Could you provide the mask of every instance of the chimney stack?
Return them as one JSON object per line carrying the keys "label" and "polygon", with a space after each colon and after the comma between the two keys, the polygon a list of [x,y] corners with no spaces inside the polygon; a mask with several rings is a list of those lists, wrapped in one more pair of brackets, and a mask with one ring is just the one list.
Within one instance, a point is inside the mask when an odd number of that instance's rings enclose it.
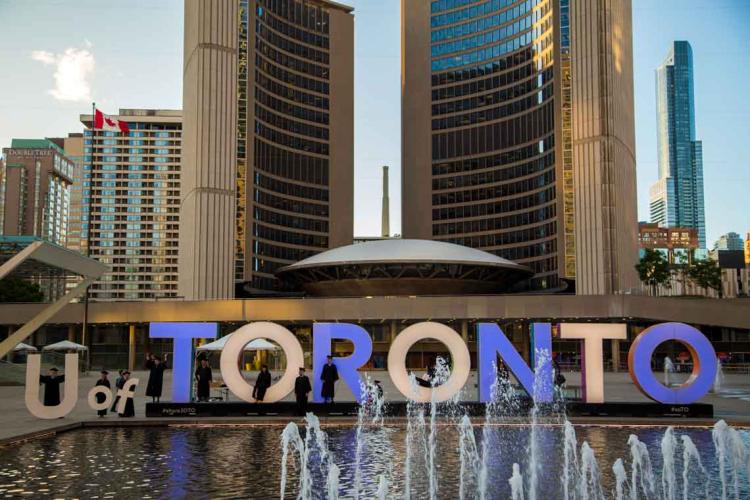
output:
{"label": "chimney stack", "polygon": [[381,236],[385,238],[390,237],[390,227],[389,204],[389,179],[388,174],[389,166],[383,166],[383,183],[382,206],[382,220],[381,224],[382,232]]}

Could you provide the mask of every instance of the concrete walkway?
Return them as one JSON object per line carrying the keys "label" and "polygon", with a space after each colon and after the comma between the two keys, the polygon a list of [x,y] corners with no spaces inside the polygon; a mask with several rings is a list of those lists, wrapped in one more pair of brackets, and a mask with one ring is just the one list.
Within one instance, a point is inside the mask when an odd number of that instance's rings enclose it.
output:
{"label": "concrete walkway", "polygon": [[[140,381],[136,394],[136,417],[131,419],[121,419],[114,413],[100,419],[88,406],[87,393],[94,384],[99,375],[93,374],[79,378],[78,403],[73,411],[65,418],[53,420],[43,420],[33,417],[26,408],[24,400],[24,386],[0,387],[0,399],[3,403],[0,419],[0,444],[14,442],[47,433],[61,431],[86,425],[162,425],[170,423],[188,423],[193,420],[179,418],[167,419],[148,419],[144,417],[146,399],[144,395],[148,372],[134,372],[133,377]],[[716,419],[723,418],[738,425],[750,425],[750,378],[746,375],[726,375],[725,380],[725,392],[719,395],[709,394],[701,402],[714,405]],[[605,399],[609,402],[647,402],[650,401],[637,390],[627,373],[606,373],[605,378]],[[381,381],[386,401],[401,401],[405,399],[394,387],[386,371],[374,371],[367,373],[370,377]],[[211,419],[210,423],[285,423],[289,418],[248,417],[241,418]],[[472,372],[470,379],[464,390],[464,400],[476,400],[476,372]],[[354,401],[351,392],[341,380],[337,385],[337,401]],[[166,371],[164,379],[164,401],[170,400],[172,376],[171,371]],[[580,373],[566,373],[567,385],[580,386]],[[611,422],[611,419],[587,418],[587,422]],[[686,419],[677,422],[701,424],[710,424],[706,421],[694,422]],[[294,400],[291,394],[286,400]],[[232,395],[229,400],[237,400]],[[213,392],[218,396],[218,389]]]}

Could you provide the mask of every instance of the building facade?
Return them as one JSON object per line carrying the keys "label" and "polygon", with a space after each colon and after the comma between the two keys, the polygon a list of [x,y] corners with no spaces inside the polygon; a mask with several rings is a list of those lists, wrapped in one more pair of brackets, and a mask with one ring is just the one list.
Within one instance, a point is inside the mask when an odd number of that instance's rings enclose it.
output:
{"label": "building facade", "polygon": [[402,183],[409,196],[403,199],[403,237],[439,239],[482,249],[530,267],[536,272],[528,286],[540,290],[565,290],[565,281],[575,281],[578,292],[590,294],[615,293],[637,285],[633,266],[637,258],[637,224],[635,206],[635,177],[630,2],[626,0],[573,3],[566,0],[439,0],[402,0],[402,148]]}
{"label": "building facade", "polygon": [[742,238],[738,233],[734,232],[730,232],[720,236],[720,238],[715,242],[714,247],[714,251],[744,251],[744,242]]}
{"label": "building facade", "polygon": [[70,210],[70,189],[73,179],[74,164],[60,147],[49,139],[13,139],[10,147],[3,150],[5,160],[0,187],[0,198],[2,202],[2,234],[8,236],[22,235],[39,237],[57,245],[65,246],[67,241]]}
{"label": "building facade", "polygon": [[639,245],[642,250],[647,249],[659,250],[665,254],[670,264],[687,264],[692,262],[695,256],[695,252],[699,247],[699,243],[697,230],[690,228],[667,228],[654,223],[639,223]]}
{"label": "building facade", "polygon": [[698,231],[701,248],[706,248],[706,235],[704,205],[702,142],[696,140],[692,48],[687,41],[674,41],[663,63],[656,71],[657,121],[659,180],[650,190],[651,222],[668,227],[691,227]]}
{"label": "building facade", "polygon": [[[183,260],[181,264],[181,294],[191,298],[226,298],[234,294],[283,292],[274,270],[330,248],[353,242],[353,9],[327,0],[230,0],[219,3],[221,15],[215,15],[217,8],[188,0],[185,4],[185,112],[186,136],[197,140],[196,152],[185,154],[185,200],[183,204],[198,222],[195,232],[183,231]],[[216,72],[227,76],[221,87],[205,85],[204,75]],[[231,132],[219,143],[208,140],[214,127]],[[209,243],[196,242],[201,227],[216,237]]]}
{"label": "building facade", "polygon": [[81,122],[88,128],[84,131],[83,186],[81,197],[80,225],[80,248],[83,253],[110,266],[110,272],[90,287],[90,299],[100,301],[123,300],[129,301],[177,297],[179,224],[180,216],[180,166],[182,151],[182,113],[174,110],[121,109],[116,118],[129,124],[130,131],[127,136],[119,132],[92,130],[92,115],[81,115]]}

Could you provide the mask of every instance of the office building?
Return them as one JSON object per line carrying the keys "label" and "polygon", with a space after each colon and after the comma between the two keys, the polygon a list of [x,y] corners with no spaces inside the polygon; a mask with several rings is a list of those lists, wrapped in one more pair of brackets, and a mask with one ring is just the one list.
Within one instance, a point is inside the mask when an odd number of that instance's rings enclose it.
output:
{"label": "office building", "polygon": [[658,250],[666,254],[669,264],[686,264],[692,262],[695,257],[695,252],[699,247],[699,243],[697,230],[693,228],[666,228],[654,223],[639,223],[639,245],[641,250],[650,249]]}
{"label": "office building", "polygon": [[706,235],[704,205],[702,142],[696,140],[692,49],[688,41],[674,41],[663,63],[656,71],[657,124],[659,179],[651,188],[650,197],[651,222],[667,227],[692,227],[698,231],[701,248],[706,248]]}
{"label": "office building", "polygon": [[4,236],[37,236],[57,245],[66,246],[70,208],[70,188],[73,178],[74,164],[60,147],[49,139],[13,139],[10,148],[2,149],[5,160],[0,188],[0,199],[2,199],[2,220],[0,227]]}
{"label": "office building", "polygon": [[738,233],[734,232],[730,232],[720,236],[720,238],[715,242],[714,246],[714,250],[721,251],[744,251],[744,241]]}
{"label": "office building", "polygon": [[84,151],[80,241],[83,253],[110,266],[110,272],[90,287],[90,300],[138,300],[172,298],[177,297],[177,281],[178,241],[180,210],[180,167],[182,140],[182,116],[179,110],[121,109],[117,119],[128,123],[130,131],[127,137],[118,131],[91,130],[92,115],[81,115],[81,121],[87,128],[84,132]]}
{"label": "office building", "polygon": [[402,227],[404,238],[430,238],[479,248],[530,267],[536,273],[527,286],[539,290],[571,290],[572,281],[578,294],[605,294],[626,291],[636,286],[637,226],[635,182],[631,9],[630,0],[570,2],[566,0],[483,0],[402,0],[402,150],[402,182],[404,193]]}
{"label": "office building", "polygon": [[[185,151],[183,162],[183,215],[195,223],[181,232],[180,294],[193,299],[228,298],[236,294],[259,294],[283,291],[283,286],[274,274],[277,269],[328,249],[353,242],[353,9],[327,0],[223,0],[210,5],[192,0],[185,1],[185,54],[184,103],[186,144],[195,144]],[[208,75],[223,75],[215,83]]]}
{"label": "office building", "polygon": [[83,134],[79,132],[77,133],[70,133],[67,137],[53,138],[48,138],[64,151],[65,155],[73,162],[72,179],[72,183],[70,186],[70,203],[68,229],[66,247],[80,253],[85,253],[85,247],[81,241],[81,228],[83,204],[82,202],[83,184]]}

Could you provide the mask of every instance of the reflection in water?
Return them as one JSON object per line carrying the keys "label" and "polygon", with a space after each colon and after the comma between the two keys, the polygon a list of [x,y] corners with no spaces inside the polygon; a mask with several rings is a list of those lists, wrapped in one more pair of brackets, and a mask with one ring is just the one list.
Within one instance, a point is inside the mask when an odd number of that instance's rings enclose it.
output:
{"label": "reflection in water", "polygon": [[[0,496],[108,498],[278,498],[281,466],[280,447],[281,426],[220,426],[216,427],[156,427],[79,430],[0,449]],[[388,498],[401,498],[404,492],[405,448],[405,426],[367,427],[362,450],[359,498],[376,498],[382,476],[388,484]],[[603,490],[608,498],[615,496],[615,479],[612,466],[621,457],[629,474],[631,461],[627,440],[631,433],[647,446],[654,472],[662,471],[661,443],[665,429],[661,427],[614,427],[576,426],[576,432],[579,449],[584,440],[588,442],[598,462]],[[511,498],[512,463],[519,463],[522,474],[529,463],[527,449],[516,444],[528,442],[529,427],[496,427],[488,468],[488,498]],[[437,430],[436,462],[439,498],[457,498],[460,486],[459,427],[442,421]],[[562,426],[542,426],[540,436],[542,464],[539,499],[560,499],[564,435]],[[333,461],[340,467],[340,494],[342,498],[354,498],[356,434],[354,425],[324,427]],[[676,429],[675,436],[688,435],[695,444],[710,479],[710,493],[721,495],[721,487],[710,429]],[[420,464],[414,471],[411,481],[412,498],[423,498],[430,488],[427,468]],[[286,498],[296,498],[299,472],[290,464]],[[326,498],[325,477],[316,475],[313,490],[314,498]],[[689,498],[704,498],[703,480],[690,487]],[[477,446],[482,446],[482,426],[473,427]],[[675,470],[682,472],[683,455],[675,454]],[[750,434],[742,430],[742,440],[750,444]],[[750,498],[745,480],[741,497]],[[679,476],[678,492],[682,495],[682,480]]]}

